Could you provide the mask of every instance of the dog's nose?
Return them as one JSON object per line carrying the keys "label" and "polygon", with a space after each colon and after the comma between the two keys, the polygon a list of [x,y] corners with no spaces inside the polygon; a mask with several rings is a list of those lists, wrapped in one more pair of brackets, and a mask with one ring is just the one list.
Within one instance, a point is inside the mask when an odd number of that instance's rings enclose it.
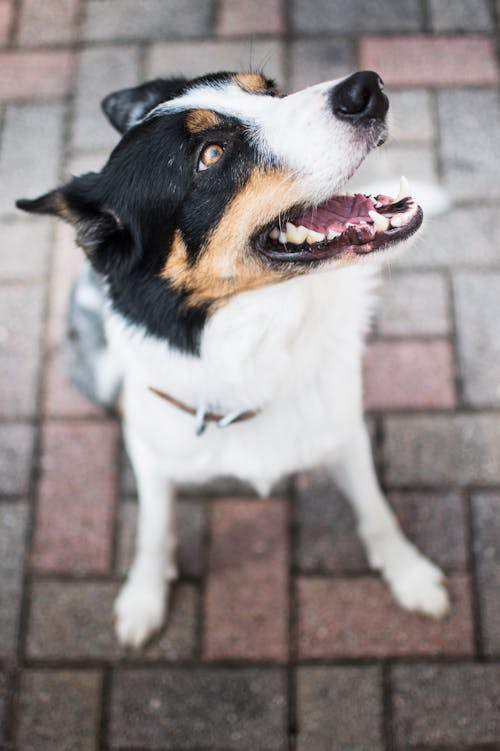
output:
{"label": "dog's nose", "polygon": [[331,103],[334,114],[340,118],[355,122],[365,119],[383,119],[387,112],[389,106],[387,97],[383,92],[383,82],[376,72],[370,71],[361,71],[350,76],[334,87],[331,93]]}

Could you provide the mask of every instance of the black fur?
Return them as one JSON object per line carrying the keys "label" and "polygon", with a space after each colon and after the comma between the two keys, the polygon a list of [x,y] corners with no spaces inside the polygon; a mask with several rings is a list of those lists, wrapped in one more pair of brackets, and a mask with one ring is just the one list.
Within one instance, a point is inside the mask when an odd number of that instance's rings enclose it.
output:
{"label": "black fur", "polygon": [[[126,319],[145,328],[149,334],[165,340],[182,351],[197,354],[210,303],[194,307],[187,305],[187,291],[175,289],[161,277],[176,229],[180,231],[187,248],[190,263],[195,264],[204,242],[221,217],[233,195],[242,188],[258,158],[239,122],[225,117],[222,126],[200,136],[188,133],[185,111],[151,118],[129,128],[140,110],[142,117],[159,103],[181,93],[194,85],[208,82],[216,86],[228,81],[232,74],[220,73],[190,82],[183,79],[158,80],[110,95],[103,102],[103,109],[117,129],[127,131],[100,174],[90,173],[73,179],[66,185],[33,201],[18,200],[19,208],[35,212],[57,214],[75,224],[78,242],[83,246],[95,270],[106,278],[113,305]],[[220,143],[226,150],[219,162],[207,171],[197,172],[197,162],[202,145],[213,142]]]}

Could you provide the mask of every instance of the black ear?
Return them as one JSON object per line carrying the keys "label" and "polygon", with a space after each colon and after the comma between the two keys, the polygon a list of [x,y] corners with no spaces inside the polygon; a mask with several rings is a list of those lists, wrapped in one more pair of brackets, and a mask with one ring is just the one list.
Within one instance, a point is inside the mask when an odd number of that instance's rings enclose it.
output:
{"label": "black ear", "polygon": [[182,93],[187,82],[186,78],[172,78],[170,79],[155,79],[136,87],[125,89],[109,94],[101,103],[101,107],[111,123],[122,134],[139,121],[150,111],[159,104],[175,97]]}
{"label": "black ear", "polygon": [[76,230],[78,244],[84,248],[85,252],[89,253],[106,238],[122,229],[121,222],[112,211],[102,207],[98,197],[98,182],[100,176],[96,173],[89,173],[80,177],[73,178],[70,182],[33,200],[27,199],[20,199],[16,201],[16,206],[25,211],[31,213],[54,215],[73,225]]}

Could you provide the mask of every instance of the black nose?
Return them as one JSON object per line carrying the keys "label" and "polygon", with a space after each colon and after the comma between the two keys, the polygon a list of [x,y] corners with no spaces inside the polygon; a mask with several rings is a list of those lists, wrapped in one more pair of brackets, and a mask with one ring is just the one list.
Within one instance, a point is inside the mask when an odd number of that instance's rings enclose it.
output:
{"label": "black nose", "polygon": [[386,114],[389,106],[387,97],[383,92],[383,82],[376,72],[370,71],[361,71],[350,76],[334,87],[331,93],[331,101],[333,112],[337,117],[354,122],[365,119],[382,119]]}

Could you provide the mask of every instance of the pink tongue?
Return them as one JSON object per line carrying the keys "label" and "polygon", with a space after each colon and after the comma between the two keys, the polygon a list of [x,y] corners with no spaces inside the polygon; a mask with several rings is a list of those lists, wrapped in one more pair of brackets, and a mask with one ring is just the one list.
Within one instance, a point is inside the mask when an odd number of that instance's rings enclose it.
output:
{"label": "pink tongue", "polygon": [[315,231],[325,234],[330,230],[343,231],[347,222],[357,224],[361,221],[370,221],[368,211],[374,209],[374,201],[360,194],[353,196],[335,196],[319,206],[293,219],[293,223],[297,226],[302,225]]}

